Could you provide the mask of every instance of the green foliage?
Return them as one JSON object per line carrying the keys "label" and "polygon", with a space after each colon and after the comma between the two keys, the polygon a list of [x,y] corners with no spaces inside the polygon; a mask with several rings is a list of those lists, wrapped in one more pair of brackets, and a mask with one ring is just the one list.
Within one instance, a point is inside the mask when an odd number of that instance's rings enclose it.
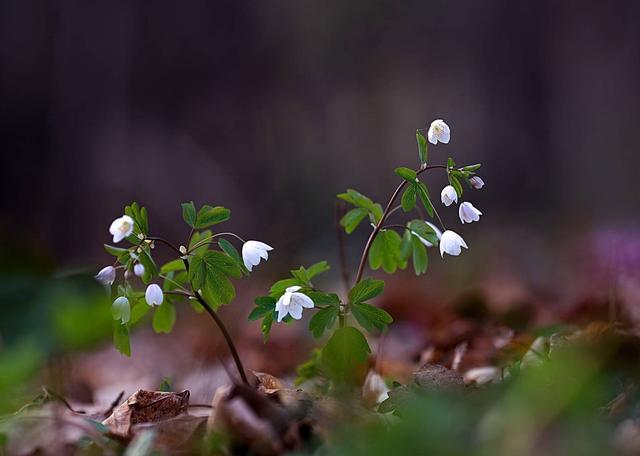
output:
{"label": "green foliage", "polygon": [[412,251],[413,265],[416,275],[422,274],[426,272],[428,265],[428,260],[427,251],[425,245],[414,235],[411,236]]}
{"label": "green foliage", "polygon": [[322,371],[333,383],[336,387],[341,388],[347,386],[352,386],[357,383],[358,373],[364,369],[366,365],[368,356],[372,352],[363,334],[355,328],[350,326],[346,326],[336,330],[322,350],[320,358],[320,366]]}
{"label": "green foliage", "polygon": [[429,193],[427,188],[425,184],[420,182],[415,185],[417,195],[422,203],[427,212],[429,216],[433,218],[434,214],[434,209],[430,199]]}
{"label": "green foliage", "polygon": [[182,203],[182,215],[185,222],[194,229],[204,229],[215,224],[224,222],[230,219],[230,210],[221,206],[214,207],[207,205],[202,206],[200,210],[196,212],[194,202]]}
{"label": "green foliage", "polygon": [[387,312],[364,302],[380,295],[384,289],[384,281],[367,278],[355,285],[349,293],[349,300],[351,312],[361,326],[365,329],[370,332],[375,329],[383,331],[387,325],[391,323],[393,319]]}
{"label": "green foliage", "polygon": [[319,349],[314,349],[309,360],[302,364],[297,367],[296,372],[297,376],[294,382],[295,386],[299,386],[305,382],[318,377],[321,375],[320,362],[322,351]]}
{"label": "green foliage", "polygon": [[406,268],[407,264],[406,260],[402,258],[400,247],[401,247],[402,240],[399,234],[392,230],[382,230],[377,235],[372,244],[369,254],[369,264],[372,270],[376,270],[382,267],[384,271],[390,274],[395,272],[398,268],[402,269]]}
{"label": "green foliage", "polygon": [[315,338],[320,338],[326,330],[329,330],[334,324],[338,316],[340,310],[339,306],[331,305],[320,310],[313,316],[309,323],[309,328]]}
{"label": "green foliage", "polygon": [[148,236],[149,228],[147,211],[145,207],[140,207],[135,201],[130,205],[125,207],[124,213],[129,216],[133,219],[135,223],[134,234],[141,233]]}
{"label": "green foliage", "polygon": [[165,299],[161,305],[157,307],[154,313],[152,324],[153,328],[156,333],[170,333],[176,321],[176,312],[174,304],[169,301],[166,296]]}
{"label": "green foliage", "polygon": [[131,355],[130,342],[129,333],[129,329],[128,325],[118,322],[114,322],[113,342],[116,349],[125,356],[130,357]]}
{"label": "green foliage", "polygon": [[365,218],[369,215],[369,211],[364,208],[359,207],[350,210],[344,215],[340,221],[340,225],[344,227],[346,233],[351,234]]}
{"label": "green foliage", "polygon": [[425,137],[420,130],[416,130],[416,138],[418,146],[419,159],[422,166],[426,166],[428,159],[428,145],[427,141]]}
{"label": "green foliage", "polygon": [[203,297],[214,309],[218,309],[221,305],[228,304],[235,296],[235,289],[229,277],[238,278],[242,276],[242,272],[236,261],[228,255],[222,252],[216,251],[207,251],[203,254],[190,256],[189,279],[196,290],[200,290]]}
{"label": "green foliage", "polygon": [[406,187],[402,195],[401,202],[402,208],[404,212],[409,212],[415,208],[417,195],[416,190],[416,186],[417,185],[413,184]]}
{"label": "green foliage", "polygon": [[370,216],[372,222],[377,223],[381,218],[383,213],[383,209],[381,205],[373,202],[370,198],[353,189],[349,189],[344,193],[338,194],[337,197],[355,206],[366,210]]}
{"label": "green foliage", "polygon": [[384,281],[369,278],[365,278],[355,285],[349,292],[349,302],[352,304],[366,301],[380,295],[384,290]]}
{"label": "green foliage", "polygon": [[416,182],[417,176],[417,172],[409,168],[404,167],[400,167],[395,169],[395,173],[402,178],[408,182],[408,183],[413,184]]}

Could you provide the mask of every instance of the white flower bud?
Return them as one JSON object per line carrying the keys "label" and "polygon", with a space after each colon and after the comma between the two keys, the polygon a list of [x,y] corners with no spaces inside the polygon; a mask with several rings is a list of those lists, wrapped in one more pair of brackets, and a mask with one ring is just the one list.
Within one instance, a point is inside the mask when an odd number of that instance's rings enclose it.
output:
{"label": "white flower bud", "polygon": [[272,247],[260,241],[251,240],[244,243],[242,249],[242,256],[244,264],[248,271],[252,271],[253,266],[259,265],[260,259],[268,260],[268,251],[274,250]]}
{"label": "white flower bud", "polygon": [[184,245],[180,245],[179,248],[179,252],[183,255],[185,255],[187,253],[187,249]]}
{"label": "white flower bud", "polygon": [[485,184],[483,180],[478,176],[472,176],[469,180],[470,185],[475,189],[481,189]]}
{"label": "white flower bud", "polygon": [[454,187],[450,185],[446,185],[441,192],[441,200],[444,205],[448,207],[453,203],[457,203],[458,199],[457,193]]}
{"label": "white flower bud", "polygon": [[120,320],[122,324],[128,323],[130,319],[130,310],[131,310],[129,301],[125,296],[120,296],[114,300],[111,310],[112,310],[112,316],[114,320]]}
{"label": "white flower bud", "polygon": [[145,294],[145,299],[148,305],[151,306],[157,305],[161,305],[163,301],[163,292],[159,285],[155,284],[150,284],[147,288]]}
{"label": "white flower bud", "polygon": [[469,202],[462,202],[459,207],[459,217],[462,223],[470,223],[475,221],[478,222],[482,213]]}
{"label": "white flower bud", "polygon": [[113,242],[117,243],[132,234],[134,227],[134,222],[132,218],[127,215],[123,215],[123,216],[113,221],[109,229],[109,233],[113,235]]}
{"label": "white flower bud", "polygon": [[114,283],[116,276],[116,269],[112,266],[107,266],[99,271],[95,278],[101,284],[106,286],[110,286]]}
{"label": "white flower bud", "polygon": [[464,240],[461,236],[454,232],[450,230],[446,230],[442,235],[440,241],[440,251],[442,258],[444,255],[444,253],[454,256],[458,256],[461,252],[461,247],[468,248],[468,247]]}
{"label": "white flower bud", "polygon": [[450,140],[450,128],[443,120],[439,119],[432,122],[428,131],[428,138],[429,142],[435,145],[440,142],[447,144]]}
{"label": "white flower bud", "polygon": [[136,263],[133,268],[133,270],[134,274],[138,277],[142,277],[144,275],[145,271],[145,266],[140,263]]}

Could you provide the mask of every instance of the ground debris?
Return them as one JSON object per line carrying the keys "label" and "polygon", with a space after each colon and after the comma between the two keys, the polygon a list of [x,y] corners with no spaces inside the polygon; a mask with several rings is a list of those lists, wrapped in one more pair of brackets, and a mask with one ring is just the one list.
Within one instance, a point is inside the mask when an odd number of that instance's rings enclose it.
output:
{"label": "ground debris", "polygon": [[189,391],[183,391],[179,393],[171,392],[166,392],[138,390],[123,403],[114,409],[111,415],[102,422],[114,436],[125,438],[131,437],[132,433],[132,426],[141,423],[150,423],[157,422],[178,416],[186,412],[189,404]]}

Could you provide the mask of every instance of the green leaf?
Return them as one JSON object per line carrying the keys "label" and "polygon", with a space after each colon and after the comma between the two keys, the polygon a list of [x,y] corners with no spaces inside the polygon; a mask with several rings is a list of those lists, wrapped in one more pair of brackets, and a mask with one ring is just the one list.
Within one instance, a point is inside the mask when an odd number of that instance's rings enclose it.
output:
{"label": "green leaf", "polygon": [[481,164],[476,164],[472,165],[469,165],[462,168],[465,172],[474,172],[478,170],[481,166]]}
{"label": "green leaf", "polygon": [[368,331],[371,332],[376,329],[381,331],[385,329],[387,325],[393,322],[393,319],[389,313],[384,310],[366,303],[356,303],[351,306],[351,310],[353,315],[361,326]]}
{"label": "green leaf", "polygon": [[125,248],[120,248],[109,245],[108,244],[104,244],[105,251],[110,254],[116,257],[120,257],[124,254],[128,254],[129,250]]}
{"label": "green leaf", "polygon": [[360,223],[369,213],[367,209],[358,207],[350,210],[344,215],[340,221],[340,225],[344,227],[347,234],[351,234],[357,227]]}
{"label": "green leaf", "polygon": [[307,361],[301,364],[296,368],[296,372],[297,376],[294,383],[295,386],[298,386],[307,381],[319,376],[321,372],[320,371],[320,364],[321,350],[316,349],[311,353],[311,358]]}
{"label": "green leaf", "polygon": [[409,212],[414,209],[416,202],[416,188],[415,184],[407,186],[407,187],[403,193],[401,200],[401,204],[404,212]]}
{"label": "green leaf", "polygon": [[314,264],[307,268],[307,276],[309,280],[313,279],[313,278],[322,273],[326,272],[330,270],[330,267],[327,261],[321,261]]}
{"label": "green leaf", "polygon": [[263,320],[261,324],[261,331],[263,334],[263,341],[266,343],[268,339],[273,322],[276,317],[276,312],[275,311],[266,315]]}
{"label": "green leaf", "polygon": [[400,255],[403,261],[407,261],[410,255],[412,250],[411,243],[411,238],[412,236],[410,230],[405,230],[404,235],[403,233],[402,241],[400,249]]}
{"label": "green leaf", "polygon": [[366,301],[375,297],[383,293],[384,289],[384,281],[370,278],[366,278],[355,285],[349,292],[349,302],[352,304]]}
{"label": "green leaf", "polygon": [[383,210],[381,205],[373,202],[372,200],[359,192],[353,189],[348,189],[346,193],[342,193],[337,195],[337,197],[354,205],[368,210],[373,216],[376,221],[379,221],[382,216]]}
{"label": "green leaf", "polygon": [[402,240],[398,233],[392,230],[380,231],[374,240],[369,253],[369,262],[371,269],[376,270],[382,267],[386,273],[391,273],[395,272],[397,268],[404,269],[406,266],[406,262],[402,257],[400,248]]}
{"label": "green leaf", "polygon": [[345,326],[336,330],[323,349],[321,354],[320,361],[321,369],[334,383],[338,387],[356,384],[359,372],[365,368],[368,356],[371,351],[365,337],[360,331],[353,327],[349,326]]}
{"label": "green leaf", "polygon": [[288,287],[297,285],[302,286],[299,280],[294,278],[290,278],[284,279],[278,281],[274,283],[270,289],[269,293],[271,297],[279,298],[285,291]]}
{"label": "green leaf", "polygon": [[148,220],[146,208],[141,208],[135,201],[128,206],[126,206],[124,211],[126,215],[128,215],[134,220],[135,224],[134,230],[134,234],[141,233],[148,235]]}
{"label": "green leaf", "polygon": [[[188,249],[192,255],[198,255],[202,254],[209,249],[210,244],[213,242],[212,235],[213,234],[211,230],[203,230],[194,232],[189,243]],[[204,244],[194,250],[192,250],[195,245],[202,241],[204,241]]]}
{"label": "green leaf", "polygon": [[151,308],[142,298],[138,304],[134,305],[131,311],[131,315],[129,323],[131,325],[133,325],[139,321],[145,315],[146,315]]}
{"label": "green leaf", "polygon": [[249,315],[248,320],[253,321],[262,318],[266,315],[273,312],[275,309],[276,299],[270,296],[263,296],[255,299],[256,306]]}
{"label": "green leaf", "polygon": [[230,256],[218,251],[208,251],[201,255],[190,256],[189,279],[192,283],[195,289],[202,289],[203,299],[216,310],[220,305],[227,304],[235,297],[235,288],[227,276],[240,277],[242,273],[237,263]]}
{"label": "green leaf", "polygon": [[173,260],[166,263],[161,267],[160,272],[161,274],[165,275],[171,272],[183,271],[185,268],[184,262],[183,260],[178,258],[178,259]]}
{"label": "green leaf", "polygon": [[328,293],[313,291],[309,291],[305,293],[308,297],[312,299],[312,300],[316,306],[321,306],[325,305],[334,306],[339,306],[341,301],[337,294],[333,293]]}
{"label": "green leaf", "polygon": [[434,229],[428,224],[422,220],[417,219],[409,222],[408,225],[409,229],[427,241],[434,245],[437,245],[439,241],[436,233]]}
{"label": "green leaf", "polygon": [[238,251],[228,240],[224,239],[220,239],[218,242],[219,247],[231,258],[238,264],[243,273],[247,273],[246,268],[242,259]]}
{"label": "green leaf", "polygon": [[411,184],[415,184],[416,183],[417,175],[416,171],[406,167],[400,167],[395,169],[395,173],[402,178]]}
{"label": "green leaf", "polygon": [[456,191],[458,198],[461,198],[463,193],[463,188],[459,179],[453,172],[449,172],[448,174],[448,178],[450,185],[452,185]]}
{"label": "green leaf", "polygon": [[419,275],[427,271],[428,264],[428,260],[426,248],[424,244],[414,235],[410,238],[412,238],[412,247],[413,265],[416,275]]}
{"label": "green leaf", "polygon": [[186,203],[182,203],[182,215],[185,222],[190,226],[194,228],[196,224],[196,209],[193,201]]}
{"label": "green leaf", "polygon": [[152,280],[158,273],[157,266],[152,258],[149,250],[145,248],[140,254],[138,260],[143,265],[145,269],[143,274],[142,279],[145,284],[149,284]]}
{"label": "green leaf", "polygon": [[315,338],[320,338],[324,332],[332,327],[335,321],[338,316],[339,310],[339,306],[331,306],[320,310],[314,315],[310,321],[309,326],[310,331],[312,332]]}
{"label": "green leaf", "polygon": [[219,206],[213,207],[208,205],[204,205],[199,211],[196,218],[195,227],[197,229],[201,229],[206,228],[212,225],[220,223],[226,221],[230,219],[230,210],[226,208]]}
{"label": "green leaf", "polygon": [[113,341],[115,348],[122,354],[129,357],[131,356],[130,342],[129,337],[129,332],[128,325],[118,322],[114,322],[114,326]]}
{"label": "green leaf", "polygon": [[153,318],[152,324],[153,328],[156,333],[170,333],[174,325],[176,318],[176,312],[174,304],[169,301],[166,298],[161,305],[156,308]]}
{"label": "green leaf", "polygon": [[434,217],[434,209],[432,204],[430,200],[429,194],[426,185],[421,182],[416,185],[416,191],[422,203],[430,217]]}
{"label": "green leaf", "polygon": [[419,129],[416,133],[416,138],[417,142],[420,162],[423,166],[427,164],[428,156],[428,146],[427,141],[425,137]]}

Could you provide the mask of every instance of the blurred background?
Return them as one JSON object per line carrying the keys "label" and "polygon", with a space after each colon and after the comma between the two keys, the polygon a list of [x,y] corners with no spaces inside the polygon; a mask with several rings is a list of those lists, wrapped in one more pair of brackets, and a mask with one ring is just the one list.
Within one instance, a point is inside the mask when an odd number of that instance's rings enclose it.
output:
{"label": "blurred background", "polygon": [[[133,199],[149,209],[152,232],[180,244],[189,233],[181,218],[180,203],[189,200],[232,208],[230,228],[246,238],[263,240],[276,247],[268,267],[260,267],[252,289],[241,289],[244,303],[266,290],[269,280],[285,275],[287,269],[325,259],[337,266],[335,195],[350,186],[384,204],[398,181],[392,168],[417,165],[416,130],[441,117],[452,127],[451,144],[430,147],[430,163],[439,165],[452,155],[460,165],[481,162],[485,189],[464,194],[485,214],[480,223],[460,226],[455,209],[442,207],[444,222],[465,237],[471,249],[459,258],[441,258],[433,251],[428,276],[416,280],[408,270],[389,286],[396,303],[418,290],[431,300],[453,301],[460,292],[482,288],[498,307],[533,299],[556,311],[568,302],[580,302],[583,290],[610,297],[612,272],[637,279],[640,262],[637,122],[640,118],[640,3],[634,0],[600,1],[336,1],[314,2],[291,0],[260,2],[188,0],[147,2],[4,0],[0,3],[0,136],[3,205],[0,223],[5,257],[2,337],[6,342],[32,314],[31,333],[44,326],[40,312],[27,313],[25,290],[36,293],[38,281],[19,281],[21,270],[45,277],[79,271],[93,273],[112,260],[101,248],[109,239],[108,226]],[[348,265],[354,270],[368,231],[362,228],[347,240]],[[426,181],[436,196],[447,179],[436,171]],[[409,303],[391,313],[409,318],[416,309]],[[635,295],[640,289],[637,280],[624,285]],[[50,309],[52,299],[40,304]]]}

